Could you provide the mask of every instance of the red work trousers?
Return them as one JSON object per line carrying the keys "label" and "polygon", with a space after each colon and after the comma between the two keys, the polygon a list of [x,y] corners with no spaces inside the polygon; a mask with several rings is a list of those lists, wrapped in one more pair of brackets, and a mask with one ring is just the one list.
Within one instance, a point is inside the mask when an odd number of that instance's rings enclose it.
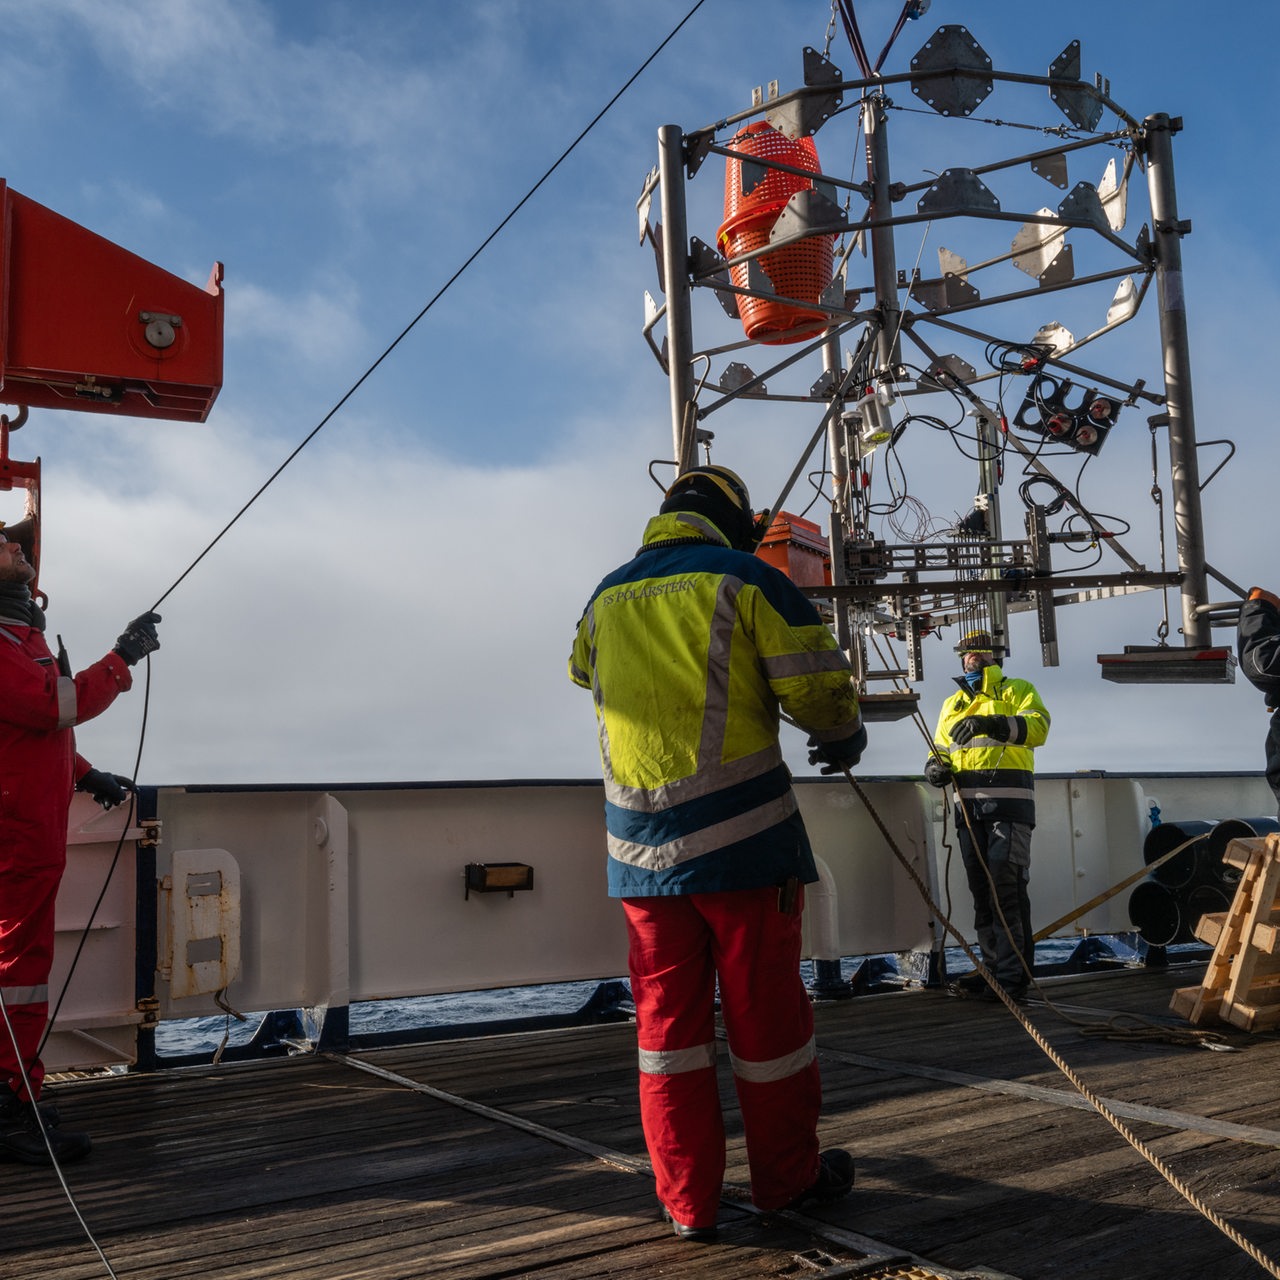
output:
{"label": "red work trousers", "polygon": [[778,887],[764,889],[623,899],[630,942],[630,974],[637,1019],[641,1118],[656,1179],[657,1196],[677,1222],[695,1227],[715,1224],[725,1165],[725,1135],[715,1063],[715,1000],[717,984],[746,1140],[753,1203],[763,1210],[779,1209],[812,1184],[818,1175],[817,1122],[822,1099],[814,1044],[812,1007],[800,976],[802,889],[792,911],[780,911]]}
{"label": "red work trousers", "polygon": [[48,1016],[48,983],[54,955],[55,925],[55,904],[62,874],[62,861],[36,866],[16,866],[0,853],[0,987],[4,1001],[4,1018],[0,1020],[0,1088],[7,1084],[22,1098],[39,1097],[45,1069],[37,1054]]}

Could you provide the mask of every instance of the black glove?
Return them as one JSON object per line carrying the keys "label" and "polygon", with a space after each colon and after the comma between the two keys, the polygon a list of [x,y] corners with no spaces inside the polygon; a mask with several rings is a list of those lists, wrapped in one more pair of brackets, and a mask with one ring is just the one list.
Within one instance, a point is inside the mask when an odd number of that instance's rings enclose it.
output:
{"label": "black glove", "polygon": [[134,790],[134,784],[130,778],[90,768],[76,783],[75,789],[88,794],[105,809],[109,809],[125,801],[129,793]]}
{"label": "black glove", "polygon": [[1010,736],[1009,718],[1001,716],[971,716],[960,720],[951,730],[951,740],[962,746],[975,737],[987,737],[1006,743]]}
{"label": "black glove", "polygon": [[953,780],[953,773],[948,763],[941,760],[935,755],[930,755],[924,767],[924,775],[928,783],[935,787],[943,788]]}
{"label": "black glove", "polygon": [[822,742],[811,736],[808,741],[810,749],[808,755],[809,765],[820,765],[820,773],[827,775],[851,769],[859,762],[867,741],[866,729],[861,727],[856,733],[845,739],[834,741]]}
{"label": "black glove", "polygon": [[129,666],[133,666],[143,658],[160,647],[156,631],[155,624],[161,621],[161,616],[154,612],[147,612],[130,622],[113,647],[113,651],[121,657]]}

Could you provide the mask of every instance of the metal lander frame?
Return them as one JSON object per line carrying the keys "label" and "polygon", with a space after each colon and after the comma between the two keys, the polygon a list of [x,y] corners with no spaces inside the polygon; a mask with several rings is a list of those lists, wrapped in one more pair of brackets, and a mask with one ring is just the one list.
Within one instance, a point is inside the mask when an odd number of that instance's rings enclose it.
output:
{"label": "metal lander frame", "polygon": [[[947,625],[988,628],[1008,651],[1008,614],[1035,610],[1044,666],[1058,665],[1057,606],[1152,589],[1180,592],[1182,645],[1168,643],[1168,605],[1157,643],[1099,656],[1103,678],[1122,683],[1231,683],[1233,653],[1211,643],[1211,626],[1233,624],[1239,603],[1213,604],[1207,595],[1210,576],[1240,597],[1245,593],[1206,563],[1180,243],[1191,226],[1178,215],[1172,145],[1182,120],[1158,113],[1138,120],[1111,99],[1109,81],[1080,79],[1080,42],[1068,44],[1042,76],[1000,72],[967,28],[947,24],[926,41],[906,72],[848,81],[824,53],[804,49],[804,87],[780,94],[776,81],[754,93],[751,107],[691,133],[669,124],[658,130],[658,158],[638,201],[640,239],[654,250],[663,305],[647,293],[644,336],[669,378],[675,464],[683,471],[713,436],[702,423],[726,406],[773,400],[812,405],[819,420],[772,512],[776,515],[823,440],[830,487],[830,586],[805,588],[824,605],[852,661],[868,719],[895,719],[912,713],[919,695],[900,685],[923,677],[922,637]],[[762,247],[728,257],[689,232],[689,185],[716,155],[737,166],[744,191],[772,169],[803,172],[744,152],[739,129],[761,119],[788,138],[814,137],[857,108],[862,152],[848,181],[824,171],[790,197]],[[975,509],[939,537],[896,541],[875,535],[870,474],[876,450],[888,458],[914,408],[940,400],[962,409],[977,471]],[[1050,470],[1049,461],[1063,456],[1082,463],[1098,454],[1121,412],[1146,411],[1155,471],[1158,433],[1166,435],[1177,568],[1165,567],[1164,500],[1155,481],[1161,567],[1149,568]],[[1032,125],[1049,139],[1041,150],[944,168],[915,183],[894,182],[890,168],[891,90],[910,90],[913,115],[970,120],[996,86],[1042,86],[1066,123]],[[777,295],[763,260],[790,246],[819,236],[836,237],[833,279],[804,309],[821,313],[820,323],[796,337],[698,346],[694,339],[694,300],[714,299],[729,318],[739,315],[739,300]],[[1163,388],[1083,367],[1075,353],[1138,315],[1154,281],[1163,363]],[[1117,285],[1102,325],[1079,340],[1057,322],[1042,324],[1032,338],[1008,338],[976,325],[997,306],[1017,314],[1072,289]],[[1011,246],[974,266],[942,247],[935,279],[901,267],[900,243],[915,256],[922,223],[991,230],[1002,221],[1019,226]],[[1028,171],[1064,193],[1055,209],[1016,212],[1004,207],[992,187]],[[1001,472],[1007,458],[1024,466],[1024,530],[1010,537],[1001,514]],[[1145,170],[1150,218],[1130,240],[1123,236],[1131,176]],[[1054,567],[1055,546],[1082,542],[1115,559],[1084,571]],[[1068,182],[1068,163],[1098,147],[1114,152],[1101,182]],[[1034,282],[984,296],[977,287],[1004,267],[1021,270]],[[809,389],[782,393],[778,380],[795,376],[802,360],[822,367]],[[905,642],[906,657],[876,671],[880,636]],[[955,341],[986,349],[987,370],[945,347]],[[1083,245],[1098,267],[1077,276],[1074,249]],[[867,693],[868,681],[893,679],[893,693]],[[1011,414],[1002,397],[1016,385],[1019,405]],[[758,374],[740,355],[773,361]],[[1098,131],[1104,111],[1115,113],[1114,128]],[[1065,528],[1052,530],[1049,521],[1066,511]]]}

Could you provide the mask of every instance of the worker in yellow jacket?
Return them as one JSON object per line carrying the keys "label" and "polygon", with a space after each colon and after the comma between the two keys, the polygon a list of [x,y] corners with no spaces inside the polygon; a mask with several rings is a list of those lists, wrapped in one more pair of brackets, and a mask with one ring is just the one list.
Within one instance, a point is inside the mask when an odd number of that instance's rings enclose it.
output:
{"label": "worker in yellow jacket", "polygon": [[609,893],[623,899],[639,1048],[641,1115],[661,1206],[677,1235],[689,1241],[714,1240],[725,1161],[725,1139],[716,1074],[715,1004],[718,992],[745,1130],[754,1204],[766,1211],[843,1196],[854,1183],[854,1159],[844,1150],[820,1152],[816,1132],[821,1096],[810,1003],[799,973],[804,886],[819,877],[779,743],[780,709],[810,734],[810,761],[829,771],[856,765],[867,740],[847,659],[815,609],[786,576],[753,554],[758,539],[746,487],[731,470],[706,465],[679,476],[648,525],[638,554],[599,583],[579,623],[569,663],[569,678],[594,695],[605,787]]}
{"label": "worker in yellow jacket", "polygon": [[[984,965],[1016,1000],[1025,997],[1034,956],[1028,887],[1031,837],[1035,822],[1034,749],[1046,741],[1051,717],[1031,682],[1006,676],[998,662],[1003,652],[985,630],[966,633],[957,647],[962,665],[958,691],[943,704],[934,734],[934,750],[924,768],[927,781],[941,788],[953,782],[956,791],[955,824],[968,883],[974,901],[975,929]],[[977,972],[963,977],[957,985],[968,992],[997,998]]]}

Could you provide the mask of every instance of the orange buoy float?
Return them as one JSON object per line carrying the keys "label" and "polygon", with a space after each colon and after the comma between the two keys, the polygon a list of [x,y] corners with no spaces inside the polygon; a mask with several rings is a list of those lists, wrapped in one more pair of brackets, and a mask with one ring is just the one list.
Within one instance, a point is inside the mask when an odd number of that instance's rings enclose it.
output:
{"label": "orange buoy float", "polygon": [[[773,227],[794,193],[814,187],[813,178],[771,166],[779,163],[817,175],[821,173],[816,147],[811,138],[790,139],[763,120],[741,129],[730,145],[735,154],[726,162],[724,216],[717,239],[720,250],[729,260],[767,245]],[[802,341],[828,328],[832,319],[815,306],[833,277],[834,235],[811,236],[757,258],[777,297],[735,296],[747,338],[761,343],[778,345]],[[731,282],[738,288],[749,288],[750,261],[729,266]]]}

